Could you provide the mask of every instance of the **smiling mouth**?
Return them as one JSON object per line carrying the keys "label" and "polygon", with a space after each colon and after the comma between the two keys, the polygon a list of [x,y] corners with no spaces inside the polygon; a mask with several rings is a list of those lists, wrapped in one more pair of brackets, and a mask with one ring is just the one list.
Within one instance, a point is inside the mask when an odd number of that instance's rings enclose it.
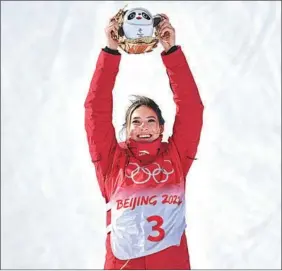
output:
{"label": "smiling mouth", "polygon": [[138,135],[137,137],[141,139],[148,139],[152,137],[152,135],[151,134],[148,134],[144,135]]}

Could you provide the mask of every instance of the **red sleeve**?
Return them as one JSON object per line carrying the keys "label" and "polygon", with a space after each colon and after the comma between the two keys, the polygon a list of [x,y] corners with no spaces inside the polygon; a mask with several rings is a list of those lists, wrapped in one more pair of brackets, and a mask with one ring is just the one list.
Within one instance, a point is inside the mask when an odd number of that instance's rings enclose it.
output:
{"label": "red sleeve", "polygon": [[116,77],[118,73],[121,56],[119,55],[113,55],[103,51],[101,51],[96,66],[90,85],[89,91],[84,104],[85,110],[85,126],[89,148],[90,154],[96,170],[96,174],[102,194],[105,198],[105,192],[104,181],[109,167],[112,161],[117,142],[115,135],[115,130],[112,121],[113,99],[112,93],[115,83]]}
{"label": "red sleeve", "polygon": [[162,52],[162,59],[166,69],[173,94],[173,98],[176,105],[176,114],[173,129],[173,134],[169,139],[169,144],[176,146],[182,165],[184,176],[186,176],[191,165],[195,157],[200,139],[200,137],[203,121],[203,111],[204,107],[201,100],[197,87],[184,54],[183,53],[179,45],[178,49],[173,53],[166,55]]}

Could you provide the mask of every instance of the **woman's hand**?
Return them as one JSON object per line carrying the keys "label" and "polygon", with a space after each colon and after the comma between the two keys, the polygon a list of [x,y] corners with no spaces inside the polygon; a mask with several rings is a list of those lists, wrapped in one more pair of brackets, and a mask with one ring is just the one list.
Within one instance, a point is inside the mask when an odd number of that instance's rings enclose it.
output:
{"label": "woman's hand", "polygon": [[105,29],[106,36],[107,38],[107,47],[113,50],[117,50],[118,46],[117,36],[118,28],[118,23],[113,19],[115,18],[111,18],[108,25]]}
{"label": "woman's hand", "polygon": [[172,26],[167,15],[163,14],[159,14],[164,18],[157,27],[157,29],[159,33],[159,39],[166,53],[171,47],[173,47],[175,44],[175,30]]}

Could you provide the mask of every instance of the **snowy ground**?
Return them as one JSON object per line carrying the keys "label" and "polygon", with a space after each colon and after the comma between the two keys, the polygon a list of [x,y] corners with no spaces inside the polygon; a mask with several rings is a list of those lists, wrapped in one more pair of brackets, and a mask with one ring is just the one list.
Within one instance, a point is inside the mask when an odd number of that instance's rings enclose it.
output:
{"label": "snowy ground", "polygon": [[[103,267],[105,252],[105,205],[96,182],[94,169],[90,160],[84,127],[84,102],[99,52],[105,45],[104,28],[109,18],[125,5],[126,1],[84,2],[37,1],[21,2],[6,1],[1,3],[1,132],[2,222],[1,243],[2,269],[35,268],[39,269],[64,268],[98,269]],[[147,7],[153,14],[166,12],[176,30],[177,42],[184,50],[198,85],[205,108],[203,133],[197,156],[199,160],[194,163],[188,176],[187,197],[187,210],[189,247],[193,269],[281,268],[281,152],[281,84],[281,2],[250,1],[218,2],[214,1],[186,2],[137,2],[128,5]],[[135,56],[123,54],[120,70],[114,92],[114,121],[118,137],[130,94],[143,94],[154,98],[161,106],[167,123],[165,139],[171,134],[175,110],[165,71],[160,57],[161,46],[151,54]]]}

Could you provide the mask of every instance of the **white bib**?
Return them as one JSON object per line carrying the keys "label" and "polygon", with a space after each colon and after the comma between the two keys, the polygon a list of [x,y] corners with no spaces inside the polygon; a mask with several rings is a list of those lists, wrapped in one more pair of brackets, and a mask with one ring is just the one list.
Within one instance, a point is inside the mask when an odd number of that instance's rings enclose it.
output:
{"label": "white bib", "polygon": [[136,188],[136,186],[133,187],[119,188],[107,205],[107,210],[111,209],[111,225],[108,226],[108,231],[111,231],[111,245],[114,256],[119,259],[125,260],[137,258],[155,253],[174,245],[180,245],[181,237],[186,227],[185,214],[184,190],[183,185],[177,185],[167,185],[161,188],[155,187]]}

